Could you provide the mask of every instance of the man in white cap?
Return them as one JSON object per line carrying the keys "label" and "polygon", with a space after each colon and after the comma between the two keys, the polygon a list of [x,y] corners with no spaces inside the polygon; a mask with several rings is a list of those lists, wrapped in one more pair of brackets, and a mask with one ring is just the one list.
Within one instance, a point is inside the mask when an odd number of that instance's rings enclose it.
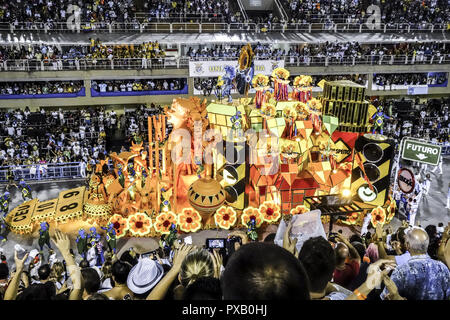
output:
{"label": "man in white cap", "polygon": [[127,285],[130,290],[134,293],[134,298],[137,300],[146,299],[151,289],[160,281],[164,274],[163,266],[157,262],[149,258],[140,258],[138,262],[131,270],[128,276],[127,281]]}

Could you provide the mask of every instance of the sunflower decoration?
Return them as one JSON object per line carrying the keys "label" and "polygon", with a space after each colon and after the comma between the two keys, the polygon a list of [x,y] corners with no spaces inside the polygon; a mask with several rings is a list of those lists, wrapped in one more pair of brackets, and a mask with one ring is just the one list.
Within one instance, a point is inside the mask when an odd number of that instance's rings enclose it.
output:
{"label": "sunflower decoration", "polygon": [[299,83],[300,86],[305,87],[310,87],[312,82],[312,77],[308,75],[304,75],[301,79]]}
{"label": "sunflower decoration", "polygon": [[285,120],[290,122],[296,120],[297,116],[297,113],[293,107],[288,106],[283,109],[283,116],[285,119]]}
{"label": "sunflower decoration", "polygon": [[265,75],[260,73],[260,74],[255,75],[252,80],[252,85],[255,89],[267,87],[269,83],[269,78]]}
{"label": "sunflower decoration", "polygon": [[312,99],[308,101],[308,105],[310,109],[317,112],[321,110],[322,109],[322,105],[320,101],[314,98],[312,98]]}
{"label": "sunflower decoration", "polygon": [[167,212],[163,212],[158,215],[153,225],[155,230],[159,233],[164,234],[169,234],[170,232],[171,225],[177,223],[177,217],[173,212],[169,211]]}
{"label": "sunflower decoration", "polygon": [[152,226],[151,218],[145,213],[143,212],[137,212],[127,217],[129,218],[128,219],[129,227],[129,232],[134,236],[144,236],[148,234],[149,233]]}
{"label": "sunflower decoration", "polygon": [[384,225],[386,222],[386,212],[383,207],[378,206],[380,207],[374,208],[371,212],[371,222],[374,228],[379,224]]}
{"label": "sunflower decoration", "polygon": [[296,76],[294,79],[293,83],[293,87],[297,88],[301,86],[302,80],[304,76],[302,75],[298,75],[300,76]]}
{"label": "sunflower decoration", "polygon": [[278,80],[286,80],[289,78],[290,74],[288,70],[284,68],[275,68],[272,72],[271,76],[273,81]]}
{"label": "sunflower decoration", "polygon": [[124,236],[129,229],[129,224],[128,219],[123,217],[124,216],[117,214],[113,214],[109,219],[107,225],[111,223],[116,233],[116,238],[118,239]]}
{"label": "sunflower decoration", "polygon": [[194,232],[198,231],[201,227],[201,220],[202,218],[198,211],[192,208],[184,208],[181,214],[178,214],[178,218],[177,220],[179,227],[180,225],[180,230],[184,231],[185,232]]}
{"label": "sunflower decoration", "polygon": [[218,225],[220,228],[224,229],[228,229],[227,230],[235,224],[237,220],[237,214],[235,210],[231,207],[227,206],[221,206],[216,212],[214,216],[214,220],[217,226]]}
{"label": "sunflower decoration", "polygon": [[261,110],[262,114],[267,117],[272,118],[276,116],[276,109],[275,105],[271,104],[272,103],[267,103]]}
{"label": "sunflower decoration", "polygon": [[272,223],[276,222],[280,219],[281,215],[280,206],[270,201],[265,201],[260,205],[259,210],[262,215],[265,222]]}
{"label": "sunflower decoration", "polygon": [[309,114],[309,109],[306,103],[302,102],[300,102],[295,105],[295,110],[297,114],[297,120],[306,120]]}
{"label": "sunflower decoration", "polygon": [[291,215],[302,214],[310,211],[309,208],[308,208],[304,205],[299,205],[295,207],[296,208],[291,209],[290,213]]}
{"label": "sunflower decoration", "polygon": [[251,207],[247,207],[249,208],[244,209],[242,214],[241,217],[241,222],[244,226],[248,226],[249,222],[252,220],[256,221],[255,222],[255,227],[260,227],[263,222],[263,216],[258,208]]}

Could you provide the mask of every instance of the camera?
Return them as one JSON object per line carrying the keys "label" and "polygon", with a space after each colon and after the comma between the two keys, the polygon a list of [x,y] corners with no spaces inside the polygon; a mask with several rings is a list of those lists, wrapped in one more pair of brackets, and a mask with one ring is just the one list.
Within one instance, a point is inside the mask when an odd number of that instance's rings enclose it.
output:
{"label": "camera", "polygon": [[226,239],[224,238],[210,238],[206,239],[206,248],[210,251],[212,251],[212,249],[218,249],[225,248]]}

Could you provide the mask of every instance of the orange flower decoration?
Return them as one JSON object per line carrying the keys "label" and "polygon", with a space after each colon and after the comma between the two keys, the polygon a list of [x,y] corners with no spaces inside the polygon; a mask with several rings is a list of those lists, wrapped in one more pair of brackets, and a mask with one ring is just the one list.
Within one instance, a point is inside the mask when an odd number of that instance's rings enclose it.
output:
{"label": "orange flower decoration", "polygon": [[223,229],[228,229],[236,223],[237,219],[237,213],[232,207],[222,206],[215,212],[214,218],[216,225]]}
{"label": "orange flower decoration", "polygon": [[262,204],[259,208],[260,213],[263,215],[263,220],[269,223],[278,221],[281,216],[280,208],[281,207],[276,204],[272,202],[268,201],[267,201]]}
{"label": "orange flower decoration", "polygon": [[384,225],[386,221],[386,214],[385,210],[381,207],[377,207],[371,211],[371,220],[373,227],[376,227],[378,223],[379,224]]}
{"label": "orange flower decoration", "polygon": [[290,214],[293,215],[297,214],[301,214],[311,211],[304,205],[299,205],[295,208],[291,209]]}
{"label": "orange flower decoration", "polygon": [[354,212],[350,215],[349,215],[345,221],[349,224],[355,225],[359,218],[359,216],[360,216],[358,212]]}
{"label": "orange flower decoration", "polygon": [[179,225],[181,230],[185,232],[194,232],[198,231],[201,227],[201,216],[198,211],[192,208],[183,208],[182,213],[178,215],[178,221],[177,219],[178,225]]}
{"label": "orange flower decoration", "polygon": [[260,227],[263,222],[263,216],[260,211],[259,209],[253,207],[249,207],[245,209],[244,210],[241,216],[241,221],[244,226],[247,226],[249,222],[253,219],[254,219],[256,223],[256,227]]}
{"label": "orange flower decoration", "polygon": [[112,224],[115,230],[116,234],[116,238],[118,239],[124,236],[129,228],[129,226],[128,219],[118,214],[113,214],[115,215],[111,216],[106,225],[110,223]]}
{"label": "orange flower decoration", "polygon": [[177,224],[177,217],[173,212],[169,211],[167,212],[163,212],[158,215],[154,223],[154,228],[158,233],[165,234],[169,234],[171,225],[173,224]]}
{"label": "orange flower decoration", "polygon": [[129,229],[130,233],[134,236],[143,236],[147,235],[150,231],[152,224],[150,217],[145,213],[138,212],[133,214],[128,217]]}

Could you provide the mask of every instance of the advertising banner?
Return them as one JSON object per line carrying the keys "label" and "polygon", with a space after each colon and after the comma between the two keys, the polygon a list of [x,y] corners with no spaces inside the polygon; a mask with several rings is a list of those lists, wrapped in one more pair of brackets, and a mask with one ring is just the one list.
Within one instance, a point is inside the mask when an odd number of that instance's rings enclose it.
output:
{"label": "advertising banner", "polygon": [[[223,76],[225,73],[224,68],[227,64],[235,68],[239,65],[237,59],[232,61],[189,61],[189,77],[214,77]],[[273,70],[277,68],[284,68],[284,61],[270,60],[254,60],[255,67],[254,72],[256,74],[261,73],[265,75],[270,76]]]}

